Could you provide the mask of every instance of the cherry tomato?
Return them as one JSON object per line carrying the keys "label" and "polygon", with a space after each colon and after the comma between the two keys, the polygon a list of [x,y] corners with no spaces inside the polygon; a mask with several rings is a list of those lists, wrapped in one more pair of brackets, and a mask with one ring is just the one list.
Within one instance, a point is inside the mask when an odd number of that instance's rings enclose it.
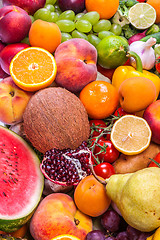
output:
{"label": "cherry tomato", "polygon": [[100,133],[104,130],[102,129],[107,127],[106,123],[102,120],[91,120],[89,121],[90,127],[94,128],[94,126],[100,127],[101,128],[96,128],[92,133],[92,128],[91,130],[91,134],[93,137],[96,136],[100,135]]}
{"label": "cherry tomato", "polygon": [[156,60],[156,62],[155,66],[158,73],[160,73],[160,58],[159,56]]}
{"label": "cherry tomato", "polygon": [[[114,146],[112,142],[111,141],[106,139],[103,137],[102,137],[97,141],[98,145],[95,146],[94,153],[97,157],[98,156],[99,161],[101,162],[105,161],[104,162],[112,163],[118,158],[120,153],[119,152]],[[99,145],[101,146],[98,146]]]}
{"label": "cherry tomato", "polygon": [[117,116],[121,116],[120,117],[128,114],[128,113],[124,111],[120,106],[114,113],[113,115]]}
{"label": "cherry tomato", "polygon": [[146,0],[138,0],[138,2],[146,2]]}
{"label": "cherry tomato", "polygon": [[[160,164],[160,152],[155,156],[154,160]],[[151,163],[147,166],[150,167],[159,167],[155,164],[157,163],[154,163],[152,160]]]}
{"label": "cherry tomato", "polygon": [[114,168],[110,163],[104,162],[99,164],[95,166],[94,165],[94,170],[96,174],[97,175],[105,179],[110,177],[111,175],[115,174],[115,172]]}

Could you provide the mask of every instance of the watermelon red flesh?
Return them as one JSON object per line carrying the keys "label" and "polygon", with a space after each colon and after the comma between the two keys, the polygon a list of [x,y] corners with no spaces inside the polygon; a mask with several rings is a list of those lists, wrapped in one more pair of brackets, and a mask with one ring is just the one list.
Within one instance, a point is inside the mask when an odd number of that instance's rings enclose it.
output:
{"label": "watermelon red flesh", "polygon": [[[21,219],[28,219],[28,217],[36,207],[40,199],[42,193],[44,180],[41,172],[39,168],[39,160],[36,155],[33,151],[23,139],[11,131],[5,128],[0,127],[0,230],[4,229],[4,225],[6,225],[8,220],[8,227],[10,224],[9,220],[13,220],[12,221],[15,230],[15,222],[17,226],[17,219],[21,226],[25,222]],[[12,227],[9,227],[8,231],[12,230]],[[7,227],[5,226],[5,232]]]}

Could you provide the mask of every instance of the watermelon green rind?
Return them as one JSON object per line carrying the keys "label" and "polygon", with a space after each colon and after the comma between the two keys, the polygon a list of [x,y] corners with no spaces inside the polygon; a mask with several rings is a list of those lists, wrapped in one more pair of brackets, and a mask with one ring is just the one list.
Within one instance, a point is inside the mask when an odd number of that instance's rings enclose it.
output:
{"label": "watermelon green rind", "polygon": [[[10,232],[15,231],[27,222],[28,222],[35,210],[37,206],[40,201],[42,195],[44,184],[44,177],[40,170],[40,161],[37,155],[24,139],[12,131],[4,127],[0,126],[0,151],[1,156],[0,167],[0,224],[0,231]],[[20,166],[18,170],[21,175],[22,169],[26,178],[28,173],[31,178],[22,180],[22,175],[14,185],[14,181],[10,183],[6,182],[6,180],[11,181],[6,177],[10,177],[10,168],[8,164],[5,174],[2,170],[7,161],[10,149],[8,145],[4,147],[4,152],[7,153],[3,155],[2,149],[4,144],[3,142],[7,143],[9,140],[8,144],[13,148],[17,149],[18,155],[17,165]],[[14,204],[19,207],[18,214],[14,208]],[[3,196],[3,191],[7,193],[7,197]],[[21,191],[17,198],[15,194],[19,191]],[[9,209],[13,210],[12,214],[7,210]],[[20,210],[21,205],[21,201],[23,206]],[[13,160],[15,160],[14,155],[10,155],[13,156]],[[22,159],[20,158],[27,156],[27,157]],[[12,187],[8,189],[8,185]],[[33,175],[31,173],[33,169]],[[24,189],[22,188],[24,183]],[[25,168],[25,163],[26,165],[26,171]],[[18,188],[20,185],[20,190]],[[28,197],[26,200],[26,196]],[[12,197],[11,199],[10,194]],[[15,164],[15,162],[12,163]]]}

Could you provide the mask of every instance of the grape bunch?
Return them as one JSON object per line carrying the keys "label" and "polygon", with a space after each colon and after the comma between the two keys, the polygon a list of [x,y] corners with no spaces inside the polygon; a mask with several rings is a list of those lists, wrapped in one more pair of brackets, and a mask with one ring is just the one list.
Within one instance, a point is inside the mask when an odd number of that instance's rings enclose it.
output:
{"label": "grape bunch", "polygon": [[46,3],[44,7],[37,10],[33,16],[31,16],[32,21],[39,19],[50,22],[52,22],[56,23],[59,27],[61,31],[62,35],[62,42],[66,41],[72,38],[82,38],[88,41],[96,47],[99,42],[105,37],[111,35],[120,35],[122,31],[122,28],[120,24],[116,23],[112,23],[111,20],[101,19],[99,13],[95,11],[87,12],[83,12],[76,14],[75,13],[75,12],[71,10],[67,10],[63,12],[62,12],[57,3],[56,0],[46,0]]}

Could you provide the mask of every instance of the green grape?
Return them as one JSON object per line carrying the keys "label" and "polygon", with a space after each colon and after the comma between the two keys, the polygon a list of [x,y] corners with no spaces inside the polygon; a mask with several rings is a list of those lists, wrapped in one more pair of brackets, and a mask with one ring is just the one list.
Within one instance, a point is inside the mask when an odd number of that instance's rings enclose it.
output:
{"label": "green grape", "polygon": [[54,12],[55,11],[55,7],[51,4],[46,4],[45,7],[47,9],[51,12]]}
{"label": "green grape", "polygon": [[104,39],[103,38],[111,35],[115,35],[115,34],[109,31],[102,31],[98,33],[98,36],[100,39]]}
{"label": "green grape", "polygon": [[85,14],[83,13],[80,13],[76,14],[74,21],[76,22],[77,21],[82,18]]}
{"label": "green grape", "polygon": [[74,11],[70,10],[65,10],[67,11],[62,12],[59,16],[58,20],[64,20],[64,19],[73,21],[75,17],[75,15]]}
{"label": "green grape", "polygon": [[87,35],[79,31],[75,30],[72,32],[72,38],[82,38],[88,41],[88,39]]}
{"label": "green grape", "polygon": [[111,22],[110,21],[105,19],[103,19],[99,20],[96,24],[93,25],[93,31],[96,32],[105,31],[109,31],[111,27]]}
{"label": "green grape", "polygon": [[73,21],[69,20],[58,20],[56,23],[59,27],[62,33],[63,32],[68,32],[66,33],[71,32],[75,29],[75,23]]}
{"label": "green grape", "polygon": [[32,23],[33,23],[35,19],[34,18],[32,15],[29,15],[31,19]]}
{"label": "green grape", "polygon": [[119,36],[121,34],[122,30],[122,28],[120,24],[114,23],[111,25],[110,31],[116,35]]}
{"label": "green grape", "polygon": [[68,33],[61,33],[62,39],[61,37],[61,42],[64,42],[70,39],[72,39],[72,36]]}
{"label": "green grape", "polygon": [[48,21],[51,17],[51,13],[48,9],[44,8],[41,8],[39,9],[35,12],[33,16],[35,20],[40,19],[46,21]]}
{"label": "green grape", "polygon": [[50,22],[54,22],[55,23],[58,19],[58,15],[59,17],[58,13],[54,12],[51,12],[51,15]]}
{"label": "green grape", "polygon": [[55,13],[56,12],[60,15],[62,12],[59,6],[56,4],[55,6],[54,4],[55,9]]}
{"label": "green grape", "polygon": [[96,47],[101,40],[101,39],[93,34],[89,34],[88,37],[88,41],[93,45]]}
{"label": "green grape", "polygon": [[81,19],[77,21],[75,25],[77,30],[81,32],[87,33],[91,31],[92,27],[92,26],[90,22],[86,20],[81,20]]}
{"label": "green grape", "polygon": [[81,19],[89,21],[93,26],[95,24],[99,21],[100,17],[99,13],[95,11],[90,11],[92,12],[88,12],[85,14],[84,15]]}
{"label": "green grape", "polygon": [[55,4],[57,0],[46,0],[46,4],[50,4],[54,5]]}
{"label": "green grape", "polygon": [[28,37],[24,38],[21,42],[21,43],[25,43],[29,45],[30,45],[29,38],[30,37]]}

